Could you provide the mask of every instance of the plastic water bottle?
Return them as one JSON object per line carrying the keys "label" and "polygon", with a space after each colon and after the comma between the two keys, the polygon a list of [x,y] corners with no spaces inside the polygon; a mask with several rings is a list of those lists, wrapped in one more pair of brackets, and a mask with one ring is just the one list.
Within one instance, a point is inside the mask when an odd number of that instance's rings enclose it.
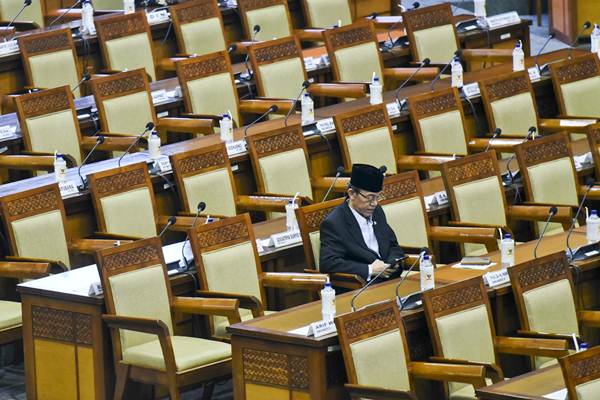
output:
{"label": "plastic water bottle", "polygon": [[379,78],[374,72],[373,75],[372,81],[370,85],[370,104],[374,105],[376,104],[380,104],[383,102],[383,98],[382,94],[383,90],[383,87]]}
{"label": "plastic water bottle", "polygon": [[222,141],[229,143],[233,141],[233,122],[229,114],[224,114],[219,122],[220,132],[220,137]]}
{"label": "plastic water bottle", "polygon": [[486,18],[487,15],[486,10],[486,6],[485,1],[487,0],[474,0],[474,14],[477,19],[482,19]]}
{"label": "plastic water bottle", "polygon": [[90,0],[85,0],[82,5],[82,19],[81,23],[83,29],[81,30],[89,35],[95,35],[96,31],[94,23],[94,11],[92,3]]}
{"label": "plastic water bottle", "polygon": [[123,0],[123,6],[124,14],[130,14],[135,12],[135,1],[133,0]]}
{"label": "plastic water bottle", "polygon": [[434,280],[434,268],[429,255],[424,255],[420,262],[420,281],[421,291],[425,291],[430,290],[435,288]]}
{"label": "plastic water bottle", "polygon": [[301,117],[302,125],[309,124],[314,122],[314,103],[309,93],[304,93],[301,102]]}
{"label": "plastic water bottle", "polygon": [[515,265],[515,241],[508,232],[504,237],[501,242],[501,263],[503,268],[511,267]]}
{"label": "plastic water bottle", "polygon": [[579,345],[579,352],[588,350],[588,344],[585,342],[581,342]]}
{"label": "plastic water bottle", "polygon": [[592,210],[590,215],[586,218],[586,237],[589,244],[598,242],[600,238],[600,220],[597,210]]}
{"label": "plastic water bottle", "polygon": [[153,131],[150,136],[148,140],[148,148],[149,156],[152,160],[156,160],[161,157],[161,153],[160,149],[161,145],[161,141],[159,136],[156,131]]}
{"label": "plastic water bottle", "polygon": [[525,58],[524,53],[522,48],[522,44],[520,40],[518,40],[513,51],[513,71],[521,71],[525,69]]}
{"label": "plastic water bottle", "polygon": [[63,155],[58,153],[59,152],[55,152],[54,163],[54,170],[55,178],[57,182],[63,182],[66,180],[67,166],[66,161]]}
{"label": "plastic water bottle", "polygon": [[285,206],[286,214],[286,227],[288,231],[294,231],[299,229],[295,213],[295,209],[299,208],[298,207],[298,204],[293,200],[289,200],[288,204]]}
{"label": "plastic water bottle", "polygon": [[322,317],[323,321],[329,321],[333,320],[336,314],[336,298],[335,291],[332,286],[328,277],[324,289],[321,290],[322,312]]}
{"label": "plastic water bottle", "polygon": [[458,57],[454,57],[451,64],[451,86],[454,87],[459,88],[463,87],[463,68],[461,63]]}
{"label": "plastic water bottle", "polygon": [[594,28],[592,32],[590,37],[591,41],[591,52],[600,54],[600,29],[598,25],[599,24],[594,24]]}

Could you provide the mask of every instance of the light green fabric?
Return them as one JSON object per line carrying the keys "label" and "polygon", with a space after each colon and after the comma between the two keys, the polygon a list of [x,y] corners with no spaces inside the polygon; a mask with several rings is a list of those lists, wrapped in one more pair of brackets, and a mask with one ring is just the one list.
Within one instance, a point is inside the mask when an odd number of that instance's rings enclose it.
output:
{"label": "light green fabric", "polygon": [[77,136],[77,127],[71,109],[52,113],[26,119],[32,151],[50,153],[58,152],[64,154],[69,154],[74,158],[78,165],[81,163],[81,153],[79,139]]}
{"label": "light green fabric", "polygon": [[104,101],[105,115],[108,122],[108,129],[110,133],[126,135],[138,135],[144,131],[147,123],[154,120],[153,115],[153,107],[150,103],[147,92],[140,92],[110,99]]}
{"label": "light green fabric", "polygon": [[133,70],[139,68],[144,68],[147,73],[151,78],[152,82],[156,80],[156,76],[153,55],[147,34],[145,32],[110,40],[106,42],[107,53],[108,57],[108,62],[113,70]]}
{"label": "light green fabric", "polygon": [[428,117],[419,120],[419,125],[421,130],[424,149],[425,152],[440,154],[448,154],[467,155],[467,150],[464,129],[460,112],[456,110]]}
{"label": "light green fabric", "polygon": [[260,66],[259,71],[263,86],[264,96],[270,98],[293,99],[298,96],[298,92],[304,80],[304,73],[302,67],[302,60],[298,57],[294,57],[289,59]]}
{"label": "light green fabric", "polygon": [[94,3],[94,8],[97,10],[123,10],[123,1],[121,0],[95,0]]}
{"label": "light green fabric", "polygon": [[192,81],[188,81],[187,85],[189,90],[192,113],[214,115],[222,115],[231,110],[233,120],[239,125],[237,101],[234,92],[237,89],[233,86],[231,78],[228,72],[220,74],[212,75],[204,78],[200,78]]}
{"label": "light green fabric", "polygon": [[226,46],[222,29],[219,19],[215,17],[183,24],[181,26],[181,33],[183,38],[185,49],[182,49],[185,53],[190,54],[204,55],[225,50]]}
{"label": "light green fabric", "polygon": [[600,392],[600,379],[596,379],[579,385],[575,388],[577,395],[577,400],[597,400]]}
{"label": "light green fabric", "polygon": [[386,389],[405,391],[410,390],[410,384],[406,359],[402,338],[399,330],[395,329],[384,333],[355,342],[349,345],[357,377],[357,384],[362,385]]}
{"label": "light green fabric", "polygon": [[393,145],[388,127],[384,126],[379,128],[347,136],[345,138],[350,158],[349,164],[353,164],[360,163],[378,166],[386,165],[388,174],[397,174],[396,162],[393,149]]}
{"label": "light green fabric", "polygon": [[147,238],[155,236],[157,234],[155,217],[153,211],[153,207],[150,194],[148,188],[144,187],[101,198],[100,201],[102,206],[107,232],[142,238]]}
{"label": "light green fabric", "polygon": [[[49,89],[67,85],[71,88],[75,88],[78,84],[79,80],[77,72],[77,68],[72,50],[68,49],[38,55],[29,58],[33,85],[40,88]],[[81,97],[80,88],[79,87],[73,90],[74,97]]]}
{"label": "light green fabric", "polygon": [[538,128],[536,114],[532,96],[529,92],[516,95],[491,102],[491,106],[496,126],[501,129],[503,134],[507,134],[526,137],[529,129],[531,126]]}
{"label": "light green fabric", "polygon": [[411,198],[406,200],[390,203],[382,206],[386,216],[389,225],[395,233],[398,243],[401,247],[418,248],[429,246],[426,226],[423,216],[423,210],[420,198]]}
{"label": "light green fabric", "polygon": [[529,179],[533,196],[533,201],[538,203],[560,205],[577,206],[578,202],[577,185],[574,176],[571,161],[568,157],[558,159],[539,164],[528,168]]}
{"label": "light green fabric", "polygon": [[453,56],[457,49],[455,34],[452,25],[447,24],[414,32],[415,44],[419,60],[429,58],[432,64],[446,64]]}
{"label": "light green fabric", "polygon": [[15,327],[21,325],[22,321],[21,308],[21,303],[17,302],[7,301],[0,300],[0,331]]}
{"label": "light green fabric", "polygon": [[379,50],[375,42],[368,42],[362,44],[337,50],[335,51],[334,55],[337,61],[341,81],[354,82],[372,82],[373,71],[378,75],[382,83],[384,83],[384,78],[382,72],[379,56]]}
{"label": "light green fabric", "polygon": [[[498,178],[495,176],[490,177],[454,186],[453,192],[457,205],[459,217],[460,221],[469,223],[484,224],[500,226],[505,226],[507,225],[503,199],[504,193],[498,182]],[[472,206],[477,203],[477,207]]]}
{"label": "light green fabric", "polygon": [[[169,299],[162,265],[156,265],[134,270],[109,277],[110,284],[116,315],[121,316],[144,318],[159,320],[166,324],[171,335],[173,334],[173,327]],[[157,340],[157,336],[150,334],[126,330],[120,330],[120,337],[122,349],[124,354],[129,348]]]}
{"label": "light green fabric", "polygon": [[[17,19],[20,22],[32,21],[36,23],[41,27],[45,27],[41,1],[33,1],[30,6],[26,7]],[[24,2],[21,0],[0,0],[0,18],[5,21],[10,21],[17,15],[23,6]]]}
{"label": "light green fabric", "polygon": [[567,115],[586,117],[600,117],[600,76],[596,76],[591,78],[581,80],[561,85],[561,89]]}
{"label": "light green fabric", "polygon": [[[483,304],[478,306],[445,316],[437,318],[435,322],[438,329],[443,356],[447,358],[453,358],[480,362],[495,363],[494,346],[486,308]],[[465,384],[453,382],[449,382],[450,394],[463,388]]]}
{"label": "light green fabric", "polygon": [[266,193],[271,193],[289,195],[293,195],[297,192],[312,199],[312,188],[307,163],[303,149],[295,149],[260,158],[259,162],[260,168],[265,187]]}
{"label": "light green fabric", "polygon": [[184,178],[184,183],[187,199],[191,209],[186,211],[194,212],[197,204],[201,201],[206,202],[205,214],[213,214],[225,216],[236,216],[236,210],[235,200],[229,175],[228,170],[224,168]]}
{"label": "light green fabric", "polygon": [[284,5],[279,4],[273,6],[261,8],[249,11],[246,14],[249,29],[251,32],[255,25],[259,25],[262,29],[256,35],[256,40],[261,41],[266,41],[286,37],[291,34],[286,9]]}
{"label": "light green fabric", "polygon": [[341,21],[343,27],[352,23],[352,18],[348,0],[305,0],[305,1],[310,17],[309,25],[313,28],[330,28],[338,24],[338,21]]}
{"label": "light green fabric", "polygon": [[313,232],[309,233],[310,243],[311,249],[312,249],[315,268],[317,270],[319,270],[320,252],[320,231],[318,230]]}
{"label": "light green fabric", "polygon": [[11,223],[17,250],[17,255],[23,257],[56,260],[60,261],[67,266],[70,266],[69,256],[62,216],[60,210],[54,210],[48,212],[17,220]]}

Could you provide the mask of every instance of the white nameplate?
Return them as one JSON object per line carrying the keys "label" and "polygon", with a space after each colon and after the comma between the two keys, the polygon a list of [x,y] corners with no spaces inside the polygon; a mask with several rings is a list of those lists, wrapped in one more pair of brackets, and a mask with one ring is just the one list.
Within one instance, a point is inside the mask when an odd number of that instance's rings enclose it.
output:
{"label": "white nameplate", "polygon": [[483,276],[484,281],[490,288],[505,284],[510,282],[510,280],[507,269],[503,269],[496,271],[492,271],[485,274]]}
{"label": "white nameplate", "polygon": [[262,240],[260,239],[256,239],[256,244],[258,253],[263,253],[264,251],[264,249],[262,245]]}
{"label": "white nameplate", "polygon": [[528,72],[530,80],[530,81],[534,82],[540,80],[541,78],[539,67],[535,66],[533,67],[528,68]]}
{"label": "white nameplate", "polygon": [[589,258],[590,257],[596,256],[596,255],[600,254],[600,252],[597,250],[594,250],[584,253],[585,256]]}
{"label": "white nameplate", "polygon": [[448,203],[448,199],[447,194],[445,191],[442,191],[434,193],[434,197],[436,201],[437,204],[440,205],[440,206]]}
{"label": "white nameplate", "polygon": [[157,113],[157,117],[159,118],[168,117],[169,115],[169,111],[162,111],[164,112]]}
{"label": "white nameplate", "polygon": [[12,40],[4,42],[0,42],[0,55],[10,54],[13,53],[17,53],[19,52],[19,48],[18,43],[16,40]]}
{"label": "white nameplate", "polygon": [[480,94],[480,90],[478,82],[473,82],[462,87],[462,90],[465,96],[470,98],[475,96],[479,96]]}
{"label": "white nameplate", "polygon": [[289,245],[302,242],[302,239],[300,233],[297,229],[293,231],[288,231],[271,235],[270,239],[271,239],[275,248],[283,247]]}
{"label": "white nameplate", "polygon": [[320,58],[320,64],[325,65],[323,66],[328,66],[330,64],[330,60],[328,55],[322,55]]}
{"label": "white nameplate", "polygon": [[393,117],[401,115],[400,114],[400,107],[397,101],[395,101],[391,103],[387,103],[386,106],[389,117]]}
{"label": "white nameplate", "polygon": [[172,170],[172,165],[171,165],[169,157],[163,156],[155,161],[155,165],[160,172],[164,173],[171,172]]}
{"label": "white nameplate", "polygon": [[561,119],[560,122],[560,126],[569,127],[584,127],[588,125],[596,123],[596,119]]}
{"label": "white nameplate", "polygon": [[462,29],[465,31],[470,31],[478,28],[477,27],[476,25],[468,25]]}
{"label": "white nameplate", "polygon": [[102,286],[100,282],[95,282],[91,283],[88,291],[88,295],[91,296],[99,296],[103,294],[103,290]]}
{"label": "white nameplate", "polygon": [[317,66],[314,61],[313,57],[306,57],[305,59],[304,57],[304,62],[306,71],[311,71],[317,69]]}
{"label": "white nameplate", "polygon": [[331,132],[335,131],[335,125],[333,119],[334,118],[325,118],[327,119],[323,119],[316,122],[316,126],[318,130],[322,133]]}
{"label": "white nameplate", "polygon": [[521,19],[516,11],[512,11],[510,12],[504,13],[488,17],[486,19],[488,26],[491,29],[510,24],[520,23]]}
{"label": "white nameplate", "polygon": [[226,145],[228,156],[232,157],[231,156],[243,153],[247,151],[246,142],[244,139],[236,141],[226,143]]}
{"label": "white nameplate", "polygon": [[62,198],[69,196],[79,193],[78,185],[73,181],[71,180],[66,180],[68,181],[58,182],[61,195]]}
{"label": "white nameplate", "polygon": [[16,130],[16,126],[5,125],[5,126],[0,127],[0,139],[4,139],[6,138],[13,137],[15,134]]}
{"label": "white nameplate", "polygon": [[160,23],[169,21],[169,13],[165,10],[159,10],[161,11],[151,12],[147,13],[146,17],[147,17],[148,24],[152,25]]}
{"label": "white nameplate", "polygon": [[153,104],[155,104],[165,102],[169,100],[166,90],[162,89],[160,90],[154,91],[151,93],[152,97]]}
{"label": "white nameplate", "polygon": [[511,33],[509,32],[507,33],[501,34],[500,36],[500,40],[506,40],[511,38]]}
{"label": "white nameplate", "polygon": [[310,327],[307,336],[315,335],[313,336],[317,338],[333,333],[337,332],[335,324],[333,320],[329,320],[327,321],[321,321],[315,322],[310,324]]}

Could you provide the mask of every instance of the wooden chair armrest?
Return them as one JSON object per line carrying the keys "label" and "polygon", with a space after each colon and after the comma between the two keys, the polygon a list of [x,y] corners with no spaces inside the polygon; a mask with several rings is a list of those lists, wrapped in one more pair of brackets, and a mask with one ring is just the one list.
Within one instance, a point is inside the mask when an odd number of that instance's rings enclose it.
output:
{"label": "wooden chair armrest", "polygon": [[139,237],[125,235],[110,233],[109,232],[95,231],[94,236],[99,239],[121,240],[134,240],[132,241],[144,239],[143,238]]}
{"label": "wooden chair armrest", "polygon": [[374,18],[367,17],[367,19],[372,19],[374,23],[376,29],[389,29],[402,23],[402,17],[398,15],[399,16],[385,16],[385,19],[381,18],[382,17],[377,16]]}
{"label": "wooden chair armrest", "polygon": [[474,151],[483,151],[487,148],[495,150],[502,152],[514,152],[514,146],[522,143],[524,139],[520,138],[509,139],[503,138],[497,138],[493,139],[487,138],[475,138],[469,140],[467,144],[469,150]]}
{"label": "wooden chair armrest", "polygon": [[[532,204],[526,204],[524,205],[513,205],[508,207],[507,215],[510,219],[514,219],[530,221],[543,221],[547,220],[549,211],[549,206],[545,206]],[[567,206],[558,206],[556,215],[551,220],[555,222],[570,224],[572,220],[572,208]]]}
{"label": "wooden chair armrest", "polygon": [[598,121],[598,117],[588,116],[583,116],[567,115],[559,114],[557,117],[560,119],[573,119],[584,120],[586,119]]}
{"label": "wooden chair armrest", "polygon": [[324,29],[294,29],[294,33],[300,41],[308,41],[319,42],[323,41],[323,33]]}
{"label": "wooden chair armrest", "polygon": [[236,299],[229,299],[186,297],[174,297],[171,305],[174,311],[191,314],[198,314],[218,316],[224,316],[228,318],[230,324],[233,324],[241,322],[239,311],[240,302]]}
{"label": "wooden chair armrest", "polygon": [[[312,187],[319,190],[325,190],[329,189],[335,178],[333,177],[320,177],[318,178],[313,178],[311,182]],[[332,189],[333,192],[338,193],[345,193],[347,189],[350,182],[350,177],[338,177],[336,182]]]}
{"label": "wooden chair armrest", "polygon": [[[587,195],[587,197],[591,200],[600,200],[600,186],[599,186],[593,185],[595,186],[592,186]],[[579,195],[583,196],[587,190],[588,189],[586,185],[580,185],[578,189]]]}
{"label": "wooden chair armrest", "polygon": [[[96,149],[104,151],[123,151],[127,150],[130,145],[138,139],[132,136],[128,136],[112,135],[106,136],[105,134],[104,142],[99,145]],[[81,147],[86,150],[90,150],[96,143],[96,137],[88,136],[83,136],[81,142]]]}
{"label": "wooden chair armrest", "polygon": [[384,68],[383,73],[384,77],[397,81],[403,81],[407,79],[412,76],[411,78],[412,81],[426,81],[433,80],[439,72],[439,68],[433,67],[424,67],[418,72],[413,76],[412,75],[419,68]]}
{"label": "wooden chair armrest", "polygon": [[[182,232],[187,232],[193,225],[196,218],[193,216],[177,216],[174,224],[170,225],[168,229],[173,231]],[[159,215],[157,219],[157,227],[160,231],[167,225],[171,216]],[[206,222],[206,217],[198,217],[196,223],[197,224],[202,224]],[[216,219],[212,215],[211,218]]]}
{"label": "wooden chair armrest", "polygon": [[331,283],[334,287],[338,287],[353,290],[361,288],[366,284],[366,281],[361,277],[359,275],[346,273],[329,273]]}
{"label": "wooden chair armrest", "polygon": [[566,340],[558,339],[527,338],[519,337],[505,337],[497,336],[495,339],[495,347],[498,352],[507,354],[511,354],[533,356],[541,356],[555,358],[563,357],[569,354],[569,344]]}
{"label": "wooden chair armrest", "polygon": [[63,14],[65,15],[62,18],[69,20],[80,19],[82,16],[82,8],[74,8],[70,10],[61,8],[59,9],[50,10],[46,11],[46,18],[53,19]]}
{"label": "wooden chair armrest", "polygon": [[156,64],[159,69],[163,71],[166,71],[171,72],[176,71],[176,67],[175,63],[178,61],[184,60],[188,58],[188,57],[177,56],[175,57],[169,57],[160,59]]}
{"label": "wooden chair armrest", "polygon": [[500,63],[509,62],[512,60],[512,49],[461,49],[461,56],[465,61],[474,62],[502,62]]}
{"label": "wooden chair armrest", "polygon": [[450,226],[464,227],[479,228],[492,228],[496,229],[500,228],[504,231],[505,230],[510,232],[507,227],[499,226],[488,224],[471,223],[462,221],[458,221],[450,220],[448,222],[449,227]]}
{"label": "wooden chair armrest", "polygon": [[490,227],[440,226],[430,226],[429,235],[430,239],[440,241],[463,243],[476,243],[485,244],[488,252],[498,250],[497,234],[498,232],[496,228]]}
{"label": "wooden chair armrest", "polygon": [[98,71],[100,74],[107,75],[111,75],[119,73],[124,71],[113,69],[103,68],[105,69],[101,69]]}
{"label": "wooden chair armrest", "polygon": [[[572,342],[572,335],[564,334],[560,334],[540,332],[535,331],[521,330],[517,330],[517,334],[521,337],[530,338],[549,339],[554,340],[566,340],[570,348],[574,348],[574,344]],[[576,336],[576,340],[580,341],[580,337]]]}
{"label": "wooden chair armrest", "polygon": [[[292,198],[295,196],[287,194],[269,193],[256,192],[253,196],[262,197],[271,197],[288,198]],[[299,196],[298,195],[297,200],[298,201],[300,206],[312,204],[312,200],[309,198],[305,196]]]}
{"label": "wooden chair armrest", "polygon": [[286,197],[260,196],[237,195],[236,205],[242,210],[247,211],[278,212],[285,212],[285,207],[293,197]]}
{"label": "wooden chair armrest", "polygon": [[326,274],[290,273],[263,272],[260,278],[261,284],[266,287],[281,288],[294,288],[315,291],[321,290],[327,281],[328,276]]}
{"label": "wooden chair armrest", "polygon": [[[68,245],[69,251],[81,253],[86,254],[95,254],[99,250],[114,247],[116,243],[116,240],[104,239],[93,239],[84,238],[72,240]],[[122,244],[131,243],[133,240],[124,240],[119,242]]]}
{"label": "wooden chair armrest", "polygon": [[22,279],[37,279],[48,276],[52,273],[58,273],[65,271],[61,268],[56,268],[53,272],[53,264],[46,262],[28,262],[6,261],[2,261],[0,264],[0,276],[5,278]]}
{"label": "wooden chair armrest", "polygon": [[279,109],[273,114],[280,114],[285,115],[293,108],[295,104],[293,100],[287,99],[280,99],[260,98],[258,99],[244,100],[240,101],[239,108],[240,112],[247,113],[262,114],[266,112],[271,106],[276,105]]}
{"label": "wooden chair armrest", "polygon": [[452,364],[443,364],[424,362],[410,362],[410,369],[411,375],[415,378],[442,381],[446,381],[459,382],[471,384],[477,388],[486,386],[485,377],[485,367],[480,365]]}
{"label": "wooden chair armrest", "polygon": [[262,316],[264,311],[261,301],[254,296],[232,293],[211,291],[201,290],[197,290],[196,293],[199,297],[210,299],[234,299],[239,301],[239,308],[250,309],[254,317]]}
{"label": "wooden chair armrest", "polygon": [[194,119],[209,119],[213,120],[213,126],[217,126],[219,121],[223,118],[222,115],[201,114],[199,114],[189,113],[183,112],[179,114],[182,117]]}
{"label": "wooden chair armrest", "polygon": [[119,316],[107,314],[103,314],[102,317],[103,321],[112,329],[123,329],[152,334],[162,337],[169,337],[170,335],[169,330],[166,324],[160,320],[144,318],[124,316]]}
{"label": "wooden chair armrest", "polygon": [[365,97],[367,92],[367,85],[364,83],[345,83],[339,82],[337,83],[313,83],[308,87],[307,91],[314,96],[318,96],[338,98],[358,98]]}
{"label": "wooden chair armrest", "polygon": [[578,312],[578,318],[581,323],[587,327],[600,328],[600,311],[582,310]]}
{"label": "wooden chair armrest", "polygon": [[18,170],[44,171],[48,171],[50,172],[54,170],[54,155],[0,155],[0,167],[3,168]]}
{"label": "wooden chair armrest", "polygon": [[[565,131],[571,133],[580,133],[585,132],[586,126],[571,126],[561,125],[561,120],[567,120],[571,118],[558,118],[556,119],[540,119],[539,128],[542,132],[551,133],[561,132]],[[595,121],[595,119],[591,119],[590,121]]]}
{"label": "wooden chair armrest", "polygon": [[241,54],[247,54],[248,48],[248,47],[257,42],[247,41],[241,41],[237,42],[234,42],[229,45],[235,45],[235,50],[233,50],[234,53]]}
{"label": "wooden chair armrest", "polygon": [[502,381],[504,377],[503,373],[499,366],[495,364],[459,359],[439,357],[437,356],[431,356],[430,360],[437,363],[449,364],[470,365],[474,365],[481,366],[485,367],[485,376],[491,379],[494,383]]}
{"label": "wooden chair armrest", "polygon": [[66,271],[70,269],[62,262],[58,260],[42,259],[30,257],[26,257],[16,256],[8,255],[10,256],[6,256],[6,260],[13,262],[28,263],[33,263],[50,264],[50,270],[53,273],[58,273]]}
{"label": "wooden chair armrest", "polygon": [[402,155],[396,160],[397,166],[401,169],[413,169],[429,171],[431,170],[440,171],[442,163],[455,159],[450,156],[437,156],[415,155]]}
{"label": "wooden chair armrest", "polygon": [[213,126],[213,119],[206,120],[190,118],[163,117],[157,120],[157,129],[161,131],[169,131],[190,133],[195,134],[208,135],[214,133]]}
{"label": "wooden chair armrest", "polygon": [[416,400],[416,396],[409,392],[389,389],[377,388],[379,387],[366,386],[355,384],[347,384],[344,385],[351,398],[360,398],[376,400]]}

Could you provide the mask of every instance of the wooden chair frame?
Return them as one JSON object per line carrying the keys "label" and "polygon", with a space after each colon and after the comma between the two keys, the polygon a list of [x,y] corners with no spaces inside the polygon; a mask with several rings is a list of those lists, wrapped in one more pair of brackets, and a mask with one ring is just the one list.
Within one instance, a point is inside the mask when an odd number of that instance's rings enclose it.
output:
{"label": "wooden chair frame", "polygon": [[563,377],[567,390],[569,399],[579,399],[576,388],[580,385],[600,378],[600,372],[597,367],[600,360],[600,345],[585,351],[569,355],[563,358],[559,359]]}
{"label": "wooden chair frame", "polygon": [[600,154],[598,150],[600,145],[600,123],[596,123],[587,127],[586,137],[588,141],[594,165],[595,172],[595,176],[600,177]]}
{"label": "wooden chair frame", "polygon": [[549,64],[551,73],[552,82],[557,103],[561,116],[570,117],[595,117],[593,116],[575,116],[567,115],[564,99],[561,88],[563,84],[569,83],[589,78],[600,75],[600,62],[598,58],[595,54],[588,54]]}
{"label": "wooden chair frame", "polygon": [[216,0],[194,0],[173,5],[169,7],[178,48],[182,54],[178,54],[178,56],[186,56],[190,54],[186,47],[182,31],[182,25],[213,18],[218,18],[226,46],[225,33],[225,29],[222,16]]}

